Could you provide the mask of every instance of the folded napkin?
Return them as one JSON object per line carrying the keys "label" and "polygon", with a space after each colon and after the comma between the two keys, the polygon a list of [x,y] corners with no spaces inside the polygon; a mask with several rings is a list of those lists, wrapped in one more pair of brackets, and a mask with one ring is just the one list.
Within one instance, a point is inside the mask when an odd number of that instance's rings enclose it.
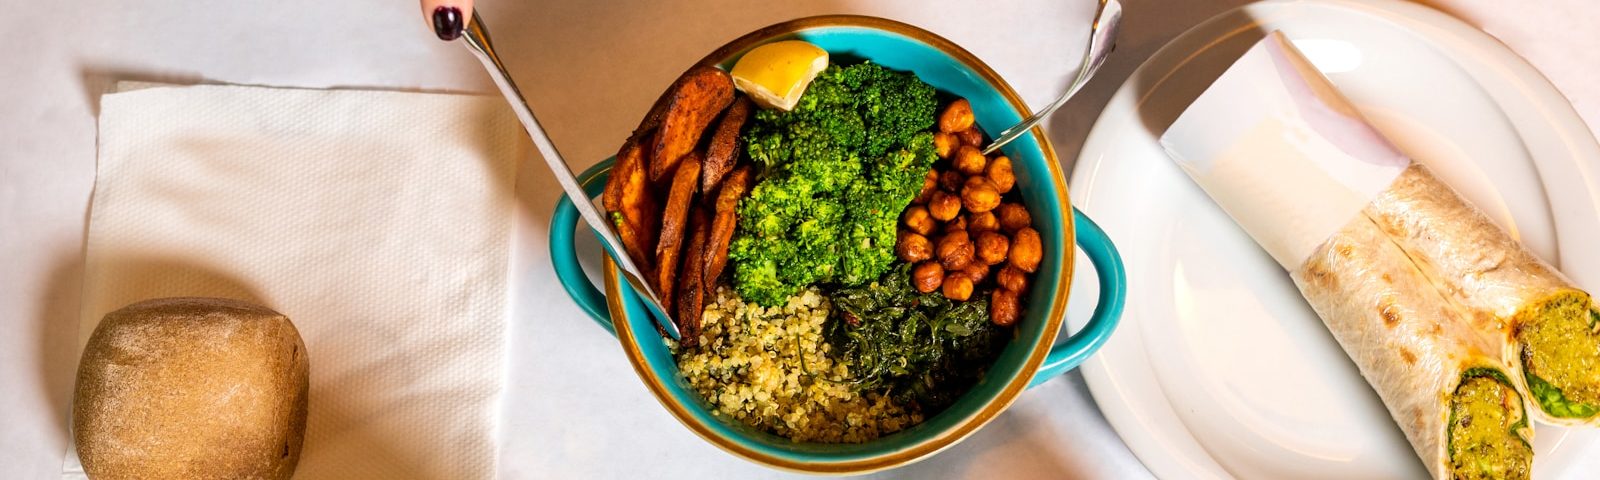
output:
{"label": "folded napkin", "polygon": [[306,343],[311,366],[308,424],[298,478],[481,478],[494,476],[496,403],[501,390],[514,179],[517,160],[530,152],[514,117],[498,98],[355,90],[322,91],[225,86],[154,87],[102,97],[98,168],[88,232],[80,346],[105,313],[142,299],[169,296],[218,296],[254,301],[282,312],[294,321]]}

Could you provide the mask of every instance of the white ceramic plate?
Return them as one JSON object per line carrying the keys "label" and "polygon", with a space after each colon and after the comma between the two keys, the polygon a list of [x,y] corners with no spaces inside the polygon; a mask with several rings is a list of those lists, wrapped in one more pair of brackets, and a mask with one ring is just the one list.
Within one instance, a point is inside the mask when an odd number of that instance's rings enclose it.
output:
{"label": "white ceramic plate", "polygon": [[[1387,135],[1414,158],[1426,164],[1534,250],[1593,292],[1600,282],[1600,148],[1569,105],[1541,75],[1488,35],[1428,8],[1392,1],[1300,0],[1256,3],[1214,18],[1180,36],[1147,61],[1117,93],[1090,134],[1071,181],[1073,202],[1104,226],[1123,253],[1129,280],[1128,306],[1119,331],[1083,369],[1095,399],[1119,434],[1152,472],[1163,478],[1421,478],[1427,474],[1385,409],[1280,268],[1165,156],[1156,140],[1161,130],[1243,50],[1272,30],[1282,30]],[[1600,463],[1596,431],[1537,426],[1535,478],[1591,477]],[[1069,305],[1069,323],[1078,328],[1087,317],[1096,291],[1090,275],[1077,276]]]}

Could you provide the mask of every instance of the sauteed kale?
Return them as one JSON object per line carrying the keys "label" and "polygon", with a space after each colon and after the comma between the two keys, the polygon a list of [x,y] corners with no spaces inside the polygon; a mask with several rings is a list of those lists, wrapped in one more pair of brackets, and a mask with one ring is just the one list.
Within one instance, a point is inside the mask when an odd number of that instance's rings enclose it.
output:
{"label": "sauteed kale", "polygon": [[993,324],[987,314],[987,301],[982,297],[966,302],[955,302],[937,293],[918,293],[910,283],[909,264],[900,263],[877,282],[836,291],[832,296],[835,314],[827,326],[827,334],[837,353],[858,368],[852,373],[862,390],[884,389],[897,401],[916,404],[928,414],[943,410],[973,386],[998,356],[1010,337],[1010,330]]}

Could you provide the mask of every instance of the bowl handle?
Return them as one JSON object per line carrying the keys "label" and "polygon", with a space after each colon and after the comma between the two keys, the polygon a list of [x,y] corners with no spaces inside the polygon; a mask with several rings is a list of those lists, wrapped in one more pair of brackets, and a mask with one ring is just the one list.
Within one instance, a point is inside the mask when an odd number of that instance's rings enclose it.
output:
{"label": "bowl handle", "polygon": [[[597,323],[613,335],[615,331],[604,294],[592,284],[584,273],[578,258],[574,242],[579,216],[572,200],[563,194],[557,203],[551,221],[549,232],[550,253],[556,276],[570,297]],[[577,179],[591,198],[602,193],[614,158],[609,158],[582,172]],[[608,254],[617,255],[607,248]]]}
{"label": "bowl handle", "polygon": [[1096,271],[1100,291],[1096,307],[1088,323],[1080,330],[1074,333],[1064,342],[1053,347],[1031,381],[1029,387],[1040,384],[1079,365],[1102,346],[1118,324],[1125,303],[1126,291],[1126,278],[1121,258],[1114,245],[1101,228],[1080,211],[1073,208],[1077,246],[1087,254]]}

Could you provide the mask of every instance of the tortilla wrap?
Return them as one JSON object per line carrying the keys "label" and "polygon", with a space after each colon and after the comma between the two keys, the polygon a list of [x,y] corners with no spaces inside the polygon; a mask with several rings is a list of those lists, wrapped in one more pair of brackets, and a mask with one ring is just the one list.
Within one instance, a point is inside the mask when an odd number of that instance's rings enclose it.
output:
{"label": "tortilla wrap", "polygon": [[1363,210],[1412,260],[1446,297],[1466,308],[1473,327],[1493,337],[1518,372],[1514,377],[1537,407],[1539,420],[1556,425],[1600,424],[1600,336],[1595,333],[1597,313],[1590,296],[1548,264],[1537,257],[1420,164],[1413,164]]}
{"label": "tortilla wrap", "polygon": [[1415,264],[1366,217],[1358,215],[1321,245],[1300,268],[1290,272],[1295,284],[1378,395],[1434,478],[1458,478],[1449,451],[1452,400],[1464,380],[1486,376],[1498,379],[1515,399],[1505,413],[1512,420],[1501,433],[1509,433],[1499,447],[1518,451],[1518,460],[1498,467],[1527,476],[1532,456],[1523,398],[1512,379],[1516,376],[1500,354],[1498,342],[1473,327],[1464,308],[1441,295]]}

